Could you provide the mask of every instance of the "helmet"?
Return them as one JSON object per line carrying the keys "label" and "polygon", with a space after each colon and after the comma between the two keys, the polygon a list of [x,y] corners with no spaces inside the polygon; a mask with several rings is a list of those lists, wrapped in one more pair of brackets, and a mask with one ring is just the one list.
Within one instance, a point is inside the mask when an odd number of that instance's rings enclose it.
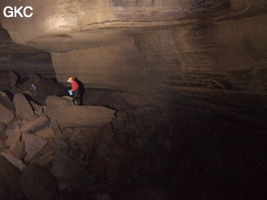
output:
{"label": "helmet", "polygon": [[66,81],[69,82],[74,79],[71,77]]}

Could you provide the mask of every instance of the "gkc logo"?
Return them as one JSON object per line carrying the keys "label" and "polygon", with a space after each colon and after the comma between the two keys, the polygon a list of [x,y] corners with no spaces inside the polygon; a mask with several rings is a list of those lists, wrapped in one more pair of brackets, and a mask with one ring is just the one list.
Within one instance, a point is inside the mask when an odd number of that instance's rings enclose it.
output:
{"label": "gkc logo", "polygon": [[33,13],[30,11],[33,11],[33,8],[31,6],[27,6],[25,7],[21,6],[17,8],[15,5],[14,8],[10,6],[6,6],[3,11],[4,16],[8,18],[13,17],[25,17],[27,18],[32,17]]}

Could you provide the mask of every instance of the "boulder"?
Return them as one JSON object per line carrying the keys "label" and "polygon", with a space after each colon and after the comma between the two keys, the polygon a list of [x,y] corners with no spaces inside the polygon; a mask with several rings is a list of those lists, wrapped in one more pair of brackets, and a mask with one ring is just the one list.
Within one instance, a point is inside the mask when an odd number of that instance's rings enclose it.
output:
{"label": "boulder", "polygon": [[53,160],[51,171],[54,176],[55,176],[57,180],[58,188],[61,191],[74,191],[80,188],[87,182],[87,183],[92,182],[91,177],[88,173],[85,168],[83,168],[80,164],[76,162],[66,154],[59,151],[58,151]]}
{"label": "boulder", "polygon": [[33,160],[30,162],[39,162],[39,161],[41,158],[42,157],[46,155],[51,153],[53,154],[55,153],[53,149],[52,151],[52,145],[54,144],[55,138],[50,138],[52,137],[45,139],[47,142],[47,143],[41,150],[38,154],[38,156]]}
{"label": "boulder", "polygon": [[57,186],[56,181],[52,174],[47,171],[37,164],[33,164],[28,166],[22,171],[21,180],[22,188],[23,192],[27,199],[46,200],[55,200],[58,194],[57,191]]}
{"label": "boulder", "polygon": [[49,96],[47,97],[45,102],[47,106],[69,106],[73,105],[72,99],[68,99],[63,97],[53,96]]}
{"label": "boulder", "polygon": [[30,104],[23,94],[19,93],[14,95],[13,104],[15,105],[16,111],[16,115],[21,117],[23,119],[29,120],[33,118],[34,114],[33,110]]}
{"label": "boulder", "polygon": [[0,122],[0,134],[4,133],[7,127],[4,123]]}
{"label": "boulder", "polygon": [[43,167],[44,166],[52,160],[53,160],[55,156],[53,155],[53,151],[49,152],[41,157],[37,162],[37,164]]}
{"label": "boulder", "polygon": [[39,82],[41,78],[40,75],[33,73],[30,75],[30,81],[35,84],[39,84],[37,83]]}
{"label": "boulder", "polygon": [[5,142],[7,146],[11,146],[12,144],[20,141],[21,134],[20,132],[20,128],[18,124],[14,129],[7,129],[6,132],[7,140]]}
{"label": "boulder", "polygon": [[42,116],[38,118],[25,124],[21,129],[21,133],[23,134],[27,133],[28,134],[32,134],[39,130],[40,129],[41,129],[49,125],[49,118],[46,116]]}
{"label": "boulder", "polygon": [[11,111],[1,104],[0,105],[0,122],[7,124],[10,122],[14,119],[14,112]]}
{"label": "boulder", "polygon": [[0,199],[15,199],[13,200],[19,199],[23,199],[23,195],[22,190],[20,185],[20,181],[21,171],[7,160],[7,159],[2,156],[0,156],[0,176],[1,174],[0,183]]}
{"label": "boulder", "polygon": [[56,150],[60,150],[65,153],[68,154],[69,150],[69,144],[66,142],[62,140],[58,139],[57,138],[54,142],[54,143],[51,148],[56,151]]}
{"label": "boulder", "polygon": [[42,129],[36,132],[35,135],[36,135],[42,138],[46,138],[55,137],[55,129],[51,127],[49,127],[45,129]]}
{"label": "boulder", "polygon": [[47,143],[47,141],[46,140],[34,135],[30,134],[23,134],[22,139],[25,143],[25,150],[27,154],[24,160],[26,163],[30,162],[39,152]]}
{"label": "boulder", "polygon": [[18,78],[17,74],[13,71],[9,71],[9,83],[11,88],[14,88],[16,86],[18,79]]}
{"label": "boulder", "polygon": [[20,142],[16,142],[12,144],[11,145],[9,148],[9,150],[11,154],[19,159],[22,159],[22,157],[24,149],[25,146],[23,141],[18,141]]}
{"label": "boulder", "polygon": [[5,132],[7,127],[4,123],[0,122],[0,136],[3,136]]}
{"label": "boulder", "polygon": [[115,117],[115,110],[100,106],[61,106],[51,110],[49,110],[45,113],[49,118],[54,119],[58,121],[59,126],[66,127],[75,127],[84,126],[101,127],[109,124]]}
{"label": "boulder", "polygon": [[2,151],[2,149],[7,149],[8,147],[4,142],[4,141],[0,136],[0,151]]}
{"label": "boulder", "polygon": [[42,106],[41,106],[36,103],[32,101],[30,101],[30,104],[33,109],[34,113],[38,115],[39,117],[43,112]]}
{"label": "boulder", "polygon": [[109,158],[110,152],[109,148],[111,140],[112,139],[114,135],[112,131],[110,130],[111,126],[105,126],[107,127],[95,128],[90,128],[90,130],[80,131],[72,131],[69,137],[69,143],[71,147],[71,149],[81,152],[88,158],[93,156],[96,155],[105,159]]}
{"label": "boulder", "polygon": [[0,123],[8,124],[10,122],[14,119],[15,115],[14,116],[15,110],[15,108],[13,104],[5,93],[0,91]]}
{"label": "boulder", "polygon": [[20,119],[22,118],[18,117],[15,116],[15,117],[11,122],[7,124],[7,128],[14,129],[18,124],[20,127],[24,125],[24,121]]}
{"label": "boulder", "polygon": [[9,153],[3,152],[1,152],[1,155],[5,157],[6,159],[20,170],[22,171],[26,166],[21,160]]}

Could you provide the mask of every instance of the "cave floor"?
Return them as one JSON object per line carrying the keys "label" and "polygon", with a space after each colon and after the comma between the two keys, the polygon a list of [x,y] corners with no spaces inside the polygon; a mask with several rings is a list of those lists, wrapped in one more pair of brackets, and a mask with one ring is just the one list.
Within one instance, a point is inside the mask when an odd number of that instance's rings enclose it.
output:
{"label": "cave floor", "polygon": [[111,195],[115,200],[134,199],[132,200],[143,199],[163,200],[176,199],[264,199],[266,195],[265,186],[267,182],[265,178],[267,173],[266,146],[267,114],[266,95],[260,94],[253,94],[242,91],[229,91],[181,89],[174,92],[168,92],[169,96],[158,94],[157,106],[151,104],[138,107],[127,107],[119,97],[110,91],[88,91],[88,98],[85,102],[94,105],[114,106],[117,111],[123,115],[123,119],[118,118],[119,123],[114,123],[114,131],[119,143],[128,152],[131,162],[122,167],[122,173],[124,177],[114,188]]}

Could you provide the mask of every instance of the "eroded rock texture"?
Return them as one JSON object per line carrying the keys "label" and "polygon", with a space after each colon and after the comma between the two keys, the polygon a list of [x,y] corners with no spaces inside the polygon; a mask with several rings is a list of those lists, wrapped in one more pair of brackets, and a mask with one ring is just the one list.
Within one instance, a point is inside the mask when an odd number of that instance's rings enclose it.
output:
{"label": "eroded rock texture", "polygon": [[[265,11],[267,4],[264,0],[250,1],[245,0],[175,1],[121,1],[115,0],[93,1],[69,1],[61,0],[56,2],[48,1],[5,1],[1,2],[1,9],[7,5],[31,5],[34,9],[34,16],[30,18],[9,18],[1,17],[2,26],[7,29],[15,42],[46,50],[51,52],[53,64],[59,81],[65,82],[69,75],[75,76],[91,87],[104,87],[124,89],[137,89],[144,88],[149,91],[151,86],[155,84],[164,85],[180,85],[210,88],[231,89],[242,89],[261,90],[266,89],[265,80],[266,82],[266,52],[267,40],[265,23],[267,19]],[[184,83],[180,83],[179,78]]]}
{"label": "eroded rock texture", "polygon": [[[1,0],[0,5],[1,10],[7,5],[32,6],[34,15],[30,18],[0,18],[2,26],[7,31],[14,42],[50,52],[57,80],[67,85],[67,77],[77,77],[88,90],[84,95],[85,104],[110,107],[116,110],[116,119],[112,124],[112,134],[108,131],[106,143],[90,132],[66,130],[77,151],[87,152],[78,156],[89,162],[87,169],[94,174],[93,180],[81,190],[86,195],[101,191],[113,193],[115,199],[167,199],[263,199],[266,195],[264,186],[266,182],[261,176],[266,173],[266,143],[267,101],[266,97],[267,67],[267,27],[267,0],[168,0],[147,0],[143,1],[127,0],[63,0],[53,1],[49,0],[15,1]],[[97,194],[94,199],[105,198],[101,194]],[[111,149],[114,154],[110,155],[107,146]],[[97,148],[93,147],[97,144],[101,145]],[[80,137],[82,142],[76,142]]]}

